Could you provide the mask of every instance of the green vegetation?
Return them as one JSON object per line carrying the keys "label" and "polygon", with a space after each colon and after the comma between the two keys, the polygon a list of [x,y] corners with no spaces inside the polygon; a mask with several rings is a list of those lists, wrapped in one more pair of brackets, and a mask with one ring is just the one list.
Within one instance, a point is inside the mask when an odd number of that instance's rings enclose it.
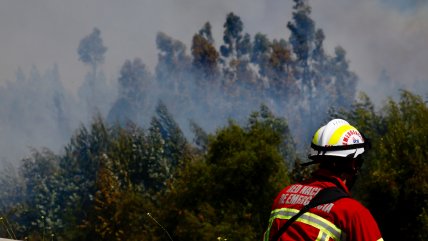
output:
{"label": "green vegetation", "polygon": [[[52,234],[59,240],[164,240],[165,234],[155,220],[166,226],[175,240],[209,240],[224,237],[239,239],[243,232],[247,234],[246,240],[253,240],[262,233],[267,219],[272,198],[281,187],[289,183],[285,161],[284,145],[292,142],[286,121],[276,117],[264,106],[250,117],[247,125],[242,127],[232,122],[212,135],[208,135],[206,151],[189,144],[184,137],[165,107],[161,103],[148,131],[131,124],[124,127],[117,125],[108,126],[101,118],[96,118],[89,129],[83,126],[76,133],[67,146],[64,156],[57,156],[47,150],[42,152],[35,151],[31,157],[24,160],[21,170],[21,182],[13,184],[21,191],[5,197],[3,207],[9,213],[8,219],[17,225],[15,229],[19,237],[29,236],[31,240],[39,240]],[[6,197],[17,202],[6,202]]]}
{"label": "green vegetation", "polygon": [[[131,123],[125,126],[107,124],[98,116],[89,128],[81,126],[66,147],[65,155],[56,155],[48,150],[34,151],[30,158],[24,159],[19,173],[8,172],[1,177],[2,210],[18,238],[28,237],[32,240],[49,239],[53,233],[55,240],[167,240],[169,234],[173,240],[254,240],[260,238],[267,222],[273,198],[280,189],[289,183],[307,176],[308,170],[290,164],[298,161],[287,123],[284,119],[276,117],[265,105],[248,117],[246,124],[241,126],[232,121],[212,134],[208,134],[195,127],[195,140],[206,145],[196,145],[186,140],[165,106],[161,102],[148,130],[139,128]],[[400,239],[426,240],[428,221],[428,183],[427,152],[424,148],[427,142],[428,107],[420,97],[403,91],[399,102],[389,100],[381,111],[376,111],[367,96],[362,95],[349,111],[339,111],[335,116],[346,118],[369,136],[372,141],[372,149],[366,159],[363,171],[353,194],[370,209],[378,222],[385,239],[400,237]]]}
{"label": "green vegetation", "polygon": [[365,162],[365,167],[363,171],[359,185],[356,189],[358,197],[367,205],[377,220],[386,240],[390,239],[405,240],[428,240],[428,215],[427,211],[428,205],[428,152],[425,146],[428,144],[428,111],[427,104],[422,98],[404,90],[399,101],[389,100],[380,113],[376,113],[373,106],[366,96],[362,96],[349,113],[341,113],[351,122],[358,126],[372,138],[372,149]]}
{"label": "green vegetation", "polygon": [[[0,120],[9,123],[4,127],[18,138],[28,133],[56,140],[55,134],[68,137],[63,153],[55,153],[48,149],[34,150],[23,160],[17,172],[13,167],[5,168],[0,178],[0,208],[2,212],[0,236],[34,240],[131,240],[154,241],[172,239],[176,241],[203,240],[260,240],[268,220],[271,204],[278,191],[288,184],[308,177],[311,171],[298,165],[306,160],[301,153],[308,148],[310,137],[321,122],[332,117],[343,117],[372,139],[372,146],[353,194],[373,212],[386,240],[428,240],[428,126],[428,104],[420,97],[404,90],[399,101],[390,100],[378,109],[364,93],[354,102],[358,78],[349,68],[345,50],[339,45],[331,56],[323,48],[324,34],[310,17],[311,10],[306,1],[294,0],[293,19],[287,25],[290,39],[271,39],[259,32],[253,38],[244,31],[244,25],[239,16],[229,12],[224,23],[223,41],[217,51],[208,21],[192,38],[191,56],[186,54],[186,45],[161,32],[157,35],[158,61],[154,74],[150,73],[141,59],[126,60],[120,71],[117,89],[109,89],[100,69],[106,49],[101,38],[101,31],[97,28],[80,42],[78,53],[82,62],[92,67],[79,91],[81,102],[88,104],[85,109],[72,104],[59,81],[58,67],[44,78],[35,69],[28,79],[19,71],[17,81],[0,90],[2,104]],[[93,116],[97,109],[101,112],[88,124],[83,124],[74,131],[71,139],[73,113],[88,113]],[[22,96],[35,96],[29,101],[21,102]],[[190,130],[183,131],[183,123],[189,123]],[[328,116],[327,109],[338,110]],[[41,108],[46,106],[50,108],[47,114]]]}

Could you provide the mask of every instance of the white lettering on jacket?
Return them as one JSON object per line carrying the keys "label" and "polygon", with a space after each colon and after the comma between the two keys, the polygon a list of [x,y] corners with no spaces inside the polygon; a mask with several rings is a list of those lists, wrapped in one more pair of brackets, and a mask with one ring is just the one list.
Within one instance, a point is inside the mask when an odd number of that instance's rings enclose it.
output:
{"label": "white lettering on jacket", "polygon": [[[302,205],[307,205],[312,199],[321,189],[320,187],[306,186],[299,184],[294,184],[284,193],[283,193],[278,201],[280,205],[293,205],[297,204]],[[334,203],[326,203],[328,204],[323,204],[316,207],[317,209],[327,213],[329,213],[334,205]]]}

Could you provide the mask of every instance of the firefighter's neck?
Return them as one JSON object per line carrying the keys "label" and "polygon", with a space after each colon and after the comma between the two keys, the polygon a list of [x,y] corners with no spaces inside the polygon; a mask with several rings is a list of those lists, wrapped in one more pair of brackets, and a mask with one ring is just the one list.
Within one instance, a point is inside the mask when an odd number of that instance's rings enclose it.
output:
{"label": "firefighter's neck", "polygon": [[354,173],[350,173],[346,172],[348,173],[342,173],[339,178],[340,178],[345,185],[346,185],[349,190],[351,190],[355,183],[357,178],[357,173],[353,172]]}

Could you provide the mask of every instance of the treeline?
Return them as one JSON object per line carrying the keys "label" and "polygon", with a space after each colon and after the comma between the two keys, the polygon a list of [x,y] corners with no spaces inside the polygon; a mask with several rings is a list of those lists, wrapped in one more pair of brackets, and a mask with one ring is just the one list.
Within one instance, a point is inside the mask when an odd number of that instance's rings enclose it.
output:
{"label": "treeline", "polygon": [[426,124],[428,120],[428,109],[427,102],[420,97],[409,92],[402,91],[400,100],[396,102],[392,100],[388,100],[380,113],[376,112],[374,107],[367,96],[362,96],[359,101],[354,105],[353,110],[342,115],[357,126],[372,139],[372,149],[366,159],[365,168],[361,174],[359,185],[356,189],[357,195],[368,207],[378,222],[386,240],[428,240],[428,215],[427,211],[428,205],[428,152],[424,147],[428,142],[428,128]]}
{"label": "treeline", "polygon": [[[250,115],[243,126],[231,121],[213,133],[206,133],[198,125],[193,125],[194,139],[188,140],[163,103],[159,103],[147,130],[130,123],[124,126],[107,124],[101,117],[95,118],[89,127],[81,126],[66,146],[64,155],[57,155],[48,150],[34,150],[30,158],[24,159],[18,173],[8,170],[2,172],[0,189],[2,217],[2,237],[9,237],[13,235],[21,239],[38,240],[188,240],[259,240],[268,222],[271,204],[276,193],[285,185],[308,177],[311,170],[301,168],[298,164],[305,161],[297,157],[289,127],[285,119],[275,116],[265,105]],[[370,209],[378,222],[385,239],[414,240],[426,240],[428,227],[428,201],[427,134],[428,108],[423,99],[408,92],[403,92],[399,102],[390,101],[384,105],[383,111],[377,112],[367,97],[363,95],[349,111],[334,113],[331,117],[344,117],[371,138],[372,146],[353,194]],[[294,169],[289,167],[288,162],[296,162]]]}
{"label": "treeline", "polygon": [[104,44],[101,30],[97,28],[82,38],[77,47],[76,56],[89,69],[76,94],[65,88],[60,74],[62,66],[55,66],[43,72],[34,66],[27,75],[21,68],[17,72],[16,81],[9,82],[0,88],[0,119],[2,136],[9,137],[2,139],[0,145],[4,148],[0,155],[4,159],[21,156],[27,146],[48,147],[58,151],[66,143],[80,123],[88,124],[95,113],[100,113],[110,124],[118,122],[123,125],[130,121],[147,128],[159,100],[163,101],[186,134],[190,134],[189,120],[195,122],[205,130],[214,131],[217,127],[226,123],[230,117],[241,123],[258,106],[265,104],[275,113],[288,119],[297,143],[302,145],[301,137],[309,135],[326,116],[329,108],[349,107],[355,97],[357,77],[349,68],[345,50],[338,46],[332,54],[327,53],[323,45],[325,37],[323,31],[317,28],[311,17],[311,8],[304,1],[295,0],[293,16],[287,25],[289,32],[289,39],[270,39],[264,33],[258,33],[253,36],[245,32],[244,24],[239,16],[233,13],[227,15],[223,26],[217,26],[223,29],[222,39],[216,42],[212,34],[212,25],[207,21],[194,35],[189,47],[165,33],[157,33],[156,44],[158,51],[158,61],[153,71],[148,69],[141,57],[124,61],[117,80],[110,80],[103,74],[103,63],[109,50]]}
{"label": "treeline", "polygon": [[212,135],[207,133],[194,124],[195,144],[185,138],[181,130],[164,105],[159,103],[149,128],[144,130],[130,123],[125,126],[108,124],[100,117],[95,119],[89,127],[81,126],[66,147],[65,155],[57,155],[48,150],[34,151],[31,157],[24,159],[19,172],[14,174],[13,169],[5,171],[1,178],[1,207],[5,218],[11,226],[9,230],[3,225],[2,235],[6,238],[13,229],[15,236],[21,239],[38,240],[156,240],[165,240],[167,235],[158,222],[170,232],[174,240],[211,240],[220,237],[238,239],[244,232],[249,240],[255,239],[262,231],[269,214],[270,199],[281,185],[288,182],[287,171],[284,158],[292,153],[292,140],[285,120],[274,116],[267,107],[263,106],[249,117],[245,127],[232,122]]}
{"label": "treeline", "polygon": [[[210,23],[206,23],[193,37],[189,56],[185,44],[163,33],[157,34],[156,43],[159,53],[155,72],[151,74],[141,58],[124,61],[116,86],[109,86],[102,71],[104,56],[108,49],[103,43],[100,30],[96,28],[80,41],[77,51],[80,60],[90,68],[76,99],[62,87],[57,66],[41,75],[35,67],[28,77],[18,70],[17,81],[0,88],[1,109],[2,134],[13,137],[0,144],[12,152],[15,140],[42,136],[51,143],[40,142],[45,145],[66,143],[63,153],[37,147],[29,157],[25,158],[17,171],[12,167],[4,169],[0,180],[1,236],[33,240],[254,240],[260,238],[268,220],[271,203],[278,190],[289,183],[309,176],[310,170],[301,168],[298,164],[304,161],[299,154],[307,147],[310,137],[318,126],[330,117],[344,117],[373,139],[373,146],[354,194],[368,206],[378,220],[385,239],[427,240],[428,226],[427,150],[427,105],[419,96],[404,91],[398,103],[390,99],[379,112],[365,95],[354,103],[357,77],[349,68],[345,50],[338,46],[332,56],[322,48],[325,36],[310,17],[311,10],[306,1],[294,0],[293,19],[288,23],[289,39],[270,39],[262,33],[251,36],[244,32],[244,23],[233,12],[226,16],[222,43],[216,49]],[[85,121],[98,113],[92,121]]]}
{"label": "treeline", "polygon": [[190,49],[191,54],[187,56],[185,44],[163,33],[159,33],[155,39],[158,50],[158,61],[154,75],[147,69],[141,59],[127,60],[120,71],[118,97],[108,115],[108,120],[123,122],[130,120],[137,123],[147,123],[147,110],[153,110],[159,98],[167,105],[178,122],[183,124],[192,119],[204,128],[212,131],[230,117],[241,122],[260,104],[265,104],[279,115],[287,117],[296,136],[305,136],[319,124],[319,119],[324,119],[329,108],[345,108],[350,106],[355,98],[357,77],[349,68],[345,50],[338,45],[332,55],[326,52],[324,45],[325,36],[322,29],[317,29],[315,23],[311,18],[311,8],[305,1],[295,0],[293,18],[287,25],[289,32],[289,39],[269,39],[267,35],[260,33],[252,36],[244,31],[244,24],[239,16],[229,13],[223,26],[223,38],[217,50],[212,31],[212,26],[208,21],[193,37]]}

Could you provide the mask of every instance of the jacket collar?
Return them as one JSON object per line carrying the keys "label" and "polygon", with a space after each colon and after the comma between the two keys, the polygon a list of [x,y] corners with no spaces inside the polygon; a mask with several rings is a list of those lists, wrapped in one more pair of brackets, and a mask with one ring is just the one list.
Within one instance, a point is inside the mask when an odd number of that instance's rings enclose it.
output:
{"label": "jacket collar", "polygon": [[340,188],[342,188],[345,192],[350,193],[349,189],[348,188],[345,184],[342,179],[338,177],[330,171],[326,169],[318,169],[312,173],[312,175],[315,179],[319,179],[325,181],[330,182],[334,184]]}

